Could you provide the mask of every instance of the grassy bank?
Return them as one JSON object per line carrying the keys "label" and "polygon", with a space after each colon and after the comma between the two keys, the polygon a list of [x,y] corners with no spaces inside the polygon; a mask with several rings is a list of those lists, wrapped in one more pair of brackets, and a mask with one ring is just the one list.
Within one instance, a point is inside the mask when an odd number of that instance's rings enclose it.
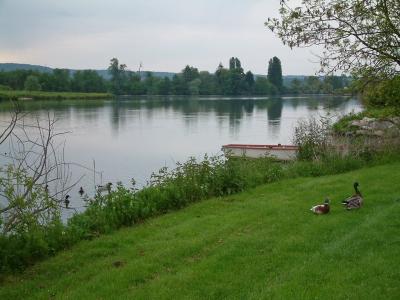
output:
{"label": "grassy bank", "polygon": [[29,99],[38,100],[51,100],[74,99],[88,100],[92,99],[104,99],[111,98],[113,95],[106,93],[83,93],[61,92],[53,92],[31,91],[26,91],[4,90],[5,91],[0,90],[0,100],[10,100],[8,99],[16,100],[25,98],[25,100]]}
{"label": "grassy bank", "polygon": [[67,249],[81,241],[96,238],[103,234],[111,233],[122,227],[137,225],[157,216],[181,209],[193,203],[212,198],[237,194],[263,184],[270,183],[291,178],[304,177],[314,177],[342,173],[368,166],[399,162],[400,158],[398,152],[376,153],[370,152],[341,157],[336,155],[327,155],[317,161],[297,161],[285,164],[277,163],[267,158],[255,160],[249,159],[232,159],[226,160],[222,157],[205,157],[203,161],[197,162],[194,158],[184,163],[178,163],[174,171],[163,168],[152,176],[148,186],[140,190],[134,187],[126,187],[119,185],[109,194],[94,197],[88,201],[89,205],[83,213],[75,214],[66,225],[62,223],[58,214],[46,224],[41,223],[37,218],[32,218],[30,210],[20,210],[21,221],[11,234],[0,234],[0,275],[20,271],[33,264],[54,255],[63,250]]}
{"label": "grassy bank", "polygon": [[400,109],[393,107],[387,107],[383,108],[369,108],[359,113],[351,113],[343,117],[334,124],[333,127],[334,131],[339,134],[348,132],[352,130],[351,122],[355,120],[360,120],[366,117],[381,120],[393,117],[400,116]]}
{"label": "grassy bank", "polygon": [[[203,201],[179,211],[153,219],[135,228],[128,228],[92,241],[85,241],[47,261],[43,262],[28,270],[24,275],[7,278],[0,288],[1,299],[190,299],[398,299],[400,295],[399,253],[400,249],[399,228],[400,199],[399,174],[400,162],[388,165],[362,169],[347,174],[314,178],[297,178],[259,187],[240,194]],[[340,207],[340,200],[352,193],[352,182],[359,180],[365,199],[365,206],[359,211],[347,212]],[[332,198],[332,212],[325,216],[314,216],[308,211],[312,205],[322,201],[326,195]]]}

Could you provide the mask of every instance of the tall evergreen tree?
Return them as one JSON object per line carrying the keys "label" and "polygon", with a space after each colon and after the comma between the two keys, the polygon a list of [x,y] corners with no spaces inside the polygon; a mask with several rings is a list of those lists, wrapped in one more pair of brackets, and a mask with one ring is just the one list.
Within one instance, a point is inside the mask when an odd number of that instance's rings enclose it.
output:
{"label": "tall evergreen tree", "polygon": [[231,59],[230,57],[229,64],[229,70],[234,70],[236,67],[236,62],[234,57],[232,57]]}
{"label": "tall evergreen tree", "polygon": [[243,69],[241,67],[241,63],[239,59],[237,58],[235,58],[235,69]]}
{"label": "tall evergreen tree", "polygon": [[283,84],[282,69],[281,62],[278,57],[274,56],[269,62],[268,70],[268,74],[267,79],[271,82],[281,93],[283,88]]}
{"label": "tall evergreen tree", "polygon": [[232,57],[231,59],[230,57],[229,64],[229,70],[232,70],[241,69],[241,63],[239,59],[238,58]]}

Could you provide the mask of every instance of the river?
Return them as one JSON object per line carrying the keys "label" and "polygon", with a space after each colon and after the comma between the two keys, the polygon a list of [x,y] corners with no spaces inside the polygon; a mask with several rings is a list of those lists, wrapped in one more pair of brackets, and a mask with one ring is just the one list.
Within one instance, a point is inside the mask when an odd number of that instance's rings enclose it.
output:
{"label": "river", "polygon": [[[177,161],[184,161],[193,156],[200,159],[205,153],[212,155],[221,153],[221,146],[228,143],[267,144],[290,144],[297,120],[330,115],[334,119],[346,113],[362,111],[362,105],[357,99],[346,97],[318,96],[304,96],[273,98],[267,97],[243,97],[239,98],[219,97],[192,98],[184,97],[150,97],[122,98],[117,100],[63,101],[28,101],[22,104],[22,109],[29,113],[26,118],[33,118],[38,115],[42,118],[49,112],[57,118],[57,130],[70,132],[64,136],[66,160],[92,168],[95,160],[96,169],[103,175],[96,175],[96,184],[119,181],[129,185],[131,177],[135,179],[139,186],[145,185],[152,172],[164,166],[173,167]],[[87,190],[91,190],[94,184],[93,173],[88,172],[72,193],[76,193],[80,185]],[[0,104],[0,122],[9,121],[9,106]],[[85,172],[81,170],[73,172]]]}

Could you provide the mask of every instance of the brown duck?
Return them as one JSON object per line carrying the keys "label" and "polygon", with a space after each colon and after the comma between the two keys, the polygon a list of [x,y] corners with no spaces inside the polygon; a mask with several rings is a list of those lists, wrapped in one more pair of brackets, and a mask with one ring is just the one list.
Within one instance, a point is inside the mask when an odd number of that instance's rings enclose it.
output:
{"label": "brown duck", "polygon": [[357,182],[354,183],[355,194],[348,198],[343,201],[342,202],[346,209],[350,210],[352,209],[356,209],[360,208],[363,204],[363,197],[361,193],[358,189],[359,183]]}
{"label": "brown duck", "polygon": [[315,214],[316,214],[320,215],[329,213],[330,209],[330,202],[329,198],[325,198],[327,199],[324,202],[324,204],[317,205],[312,207],[310,210]]}

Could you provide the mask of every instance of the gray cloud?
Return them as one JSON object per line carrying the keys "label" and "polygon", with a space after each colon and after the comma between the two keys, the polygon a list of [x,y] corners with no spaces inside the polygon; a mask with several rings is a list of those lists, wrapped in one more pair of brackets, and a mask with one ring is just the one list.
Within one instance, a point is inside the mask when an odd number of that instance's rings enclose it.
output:
{"label": "gray cloud", "polygon": [[87,68],[104,68],[111,57],[118,57],[134,70],[140,61],[144,62],[146,69],[170,71],[179,71],[187,63],[212,72],[220,61],[226,62],[230,56],[238,56],[242,61],[246,69],[251,69],[258,73],[265,73],[268,59],[276,54],[282,59],[285,74],[311,74],[318,68],[309,61],[312,57],[308,50],[299,50],[293,51],[283,46],[279,40],[264,27],[263,22],[269,17],[277,14],[279,0],[201,0],[75,0],[62,1],[46,0],[0,0],[0,61],[11,60],[22,62],[43,64],[60,67]]}

